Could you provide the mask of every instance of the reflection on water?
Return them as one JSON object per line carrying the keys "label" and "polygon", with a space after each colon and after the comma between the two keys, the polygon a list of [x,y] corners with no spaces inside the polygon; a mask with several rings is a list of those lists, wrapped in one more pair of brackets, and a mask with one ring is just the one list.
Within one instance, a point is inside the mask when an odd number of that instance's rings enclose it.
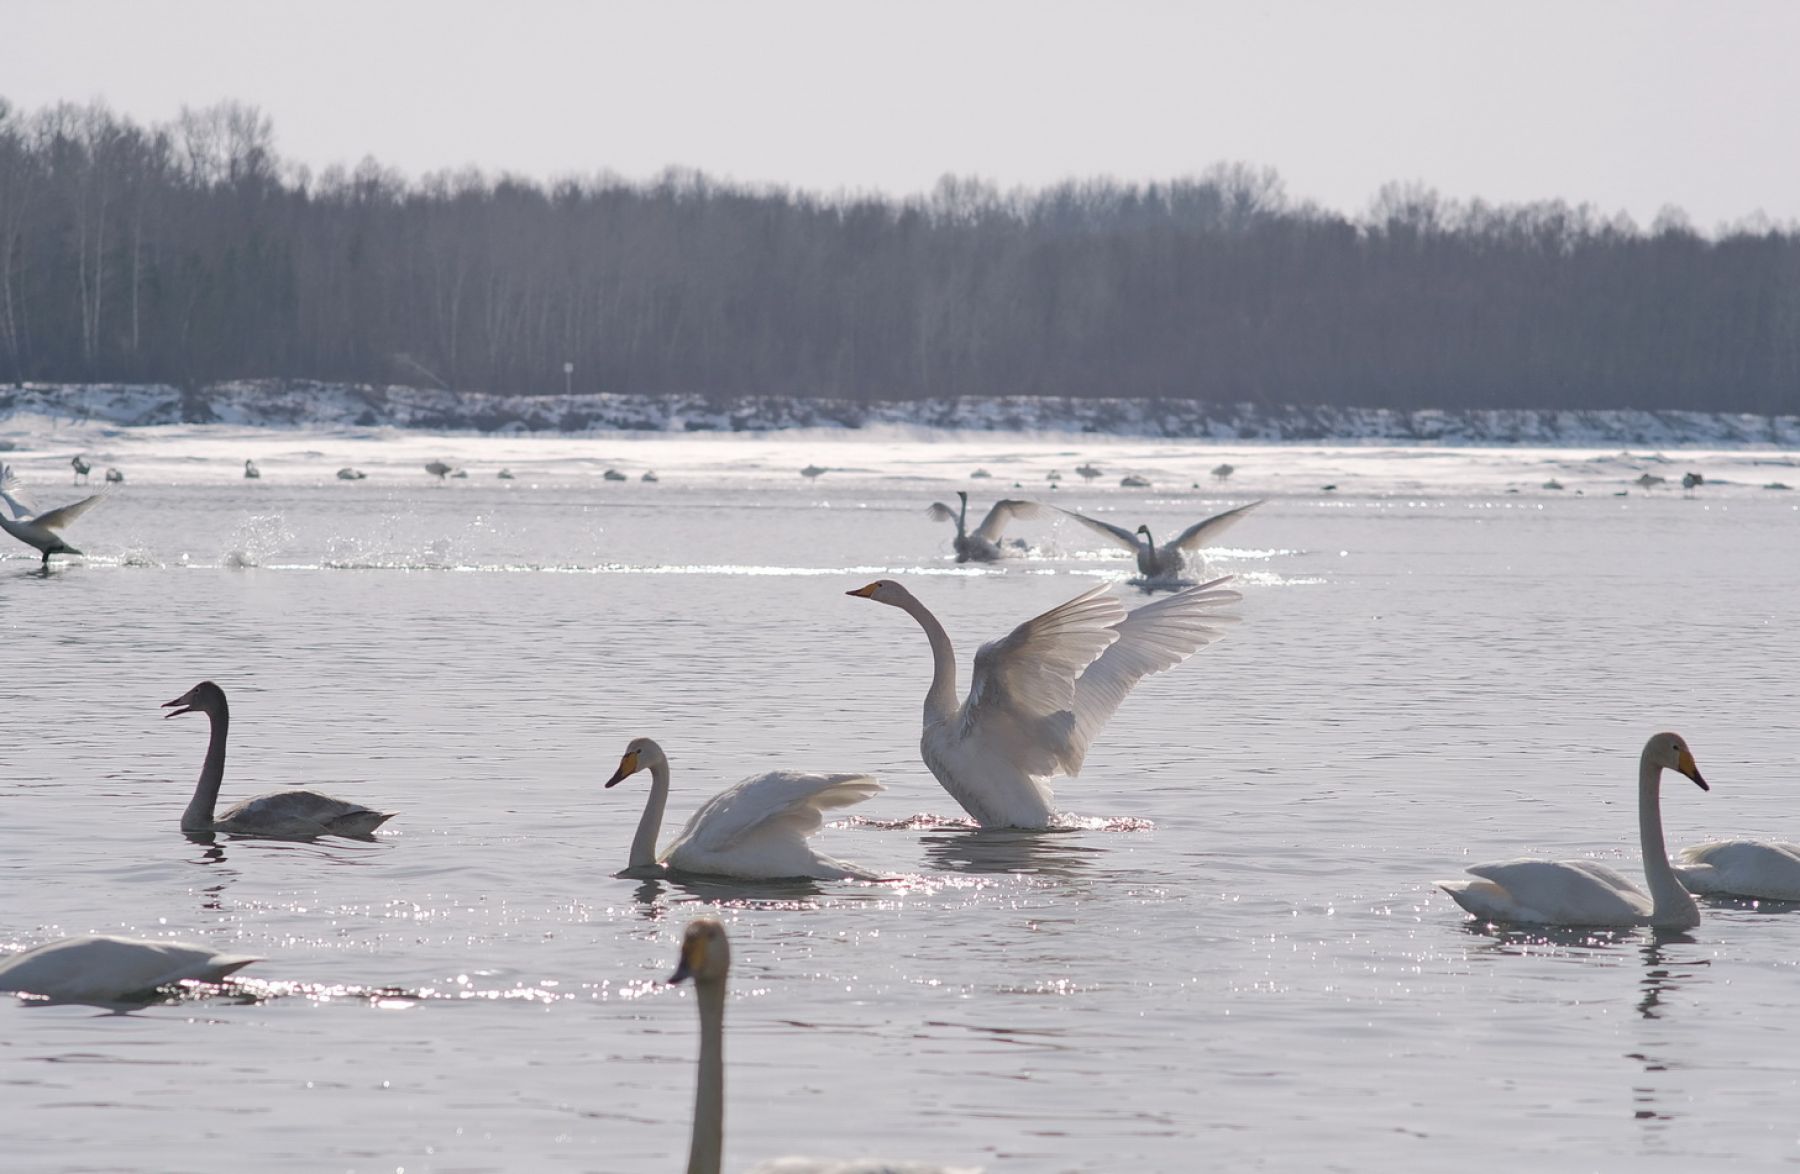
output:
{"label": "reflection on water", "polygon": [[924,835],[921,839],[928,865],[934,870],[974,874],[1025,874],[1072,880],[1087,871],[1105,851],[1078,843],[1069,832],[1010,829],[986,829],[963,832]]}

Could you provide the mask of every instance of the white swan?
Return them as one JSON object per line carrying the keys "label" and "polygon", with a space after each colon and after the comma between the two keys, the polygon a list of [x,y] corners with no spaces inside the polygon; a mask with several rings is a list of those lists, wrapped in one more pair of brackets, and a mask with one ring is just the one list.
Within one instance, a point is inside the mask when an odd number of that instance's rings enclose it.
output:
{"label": "white swan", "polygon": [[[697,1084],[687,1174],[717,1174],[721,1170],[724,1113],[723,1022],[731,951],[723,924],[708,918],[691,921],[685,930],[679,963],[669,983],[693,980],[701,1030]],[[748,1174],[980,1174],[979,1167],[950,1167],[925,1163],[866,1160],[841,1161],[786,1157],[757,1164]]]}
{"label": "white swan", "polygon": [[69,545],[58,532],[102,500],[107,495],[97,494],[59,508],[37,513],[24,496],[19,480],[9,467],[0,465],[0,502],[12,512],[12,518],[7,518],[4,510],[0,510],[0,528],[17,539],[39,550],[42,555],[42,564],[47,567],[51,554],[68,554],[81,555],[81,551]]}
{"label": "white swan", "polygon": [[1154,541],[1147,525],[1140,525],[1135,532],[1058,507],[1059,511],[1134,552],[1138,568],[1145,580],[1166,581],[1179,578],[1185,570],[1186,556],[1207,546],[1250,511],[1263,503],[1259,500],[1210,517],[1189,527],[1173,539],[1159,546]]}
{"label": "white swan", "polygon": [[1714,896],[1730,896],[1780,901],[1800,901],[1800,845],[1742,840],[1708,842],[1684,848],[1677,855],[1676,874],[1686,889],[1695,894]]}
{"label": "white swan", "polygon": [[243,476],[247,479],[261,479],[261,472],[252,459],[247,459],[244,463],[244,471]]}
{"label": "white swan", "polygon": [[1048,828],[1055,823],[1049,779],[1058,774],[1078,775],[1090,742],[1141,677],[1175,666],[1222,635],[1221,625],[1237,618],[1215,609],[1241,599],[1237,592],[1220,588],[1222,577],[1128,612],[1103,584],[1015,628],[1007,637],[983,645],[976,653],[969,696],[958,705],[954,649],[942,623],[904,587],[893,580],[878,580],[847,594],[894,606],[912,615],[926,633],[934,660],[934,675],[925,699],[921,751],[924,762],[949,793],[983,827]]}
{"label": "white swan", "polygon": [[170,718],[194,711],[208,714],[211,728],[207,752],[195,791],[181,818],[181,830],[191,833],[217,832],[282,839],[311,839],[325,835],[367,837],[397,812],[383,812],[307,790],[289,790],[270,793],[237,803],[215,818],[214,811],[223,777],[230,717],[224,690],[210,681],[203,681],[179,698],[164,704]]}
{"label": "white swan", "polygon": [[999,544],[1000,535],[1007,524],[1015,517],[1035,516],[1041,508],[1037,503],[1010,499],[997,501],[974,532],[966,531],[968,496],[965,491],[958,491],[961,509],[953,510],[944,503],[934,501],[926,511],[935,520],[953,522],[957,530],[953,545],[958,563],[970,561],[989,562],[1003,558],[1005,553]]}
{"label": "white swan", "polygon": [[1689,929],[1699,924],[1699,909],[1671,868],[1667,857],[1660,813],[1660,777],[1665,768],[1680,772],[1704,790],[1710,790],[1684,741],[1674,733],[1657,733],[1647,741],[1640,757],[1638,802],[1641,848],[1649,895],[1612,869],[1592,861],[1560,862],[1526,859],[1476,866],[1466,870],[1478,879],[1436,882],[1462,907],[1479,918],[1497,922],[1586,927],[1648,926],[1665,929]]}
{"label": "white swan", "polygon": [[254,956],[223,954],[206,947],[171,941],[158,941],[98,935],[50,942],[0,961],[0,990],[60,1001],[87,1002],[116,1002],[185,980],[215,982],[260,959]]}
{"label": "white swan", "polygon": [[693,813],[675,841],[659,856],[655,847],[669,792],[670,773],[667,757],[660,745],[648,738],[632,739],[615,773],[604,785],[609,789],[639,770],[649,769],[653,783],[628,856],[627,874],[647,874],[664,869],[671,872],[753,879],[807,878],[880,880],[880,874],[816,852],[807,841],[823,826],[824,812],[864,801],[882,789],[874,778],[860,774],[821,774],[778,770],[749,778],[715,796]]}
{"label": "white swan", "polygon": [[453,470],[452,466],[440,460],[435,459],[423,466],[427,472],[435,476],[442,482]]}

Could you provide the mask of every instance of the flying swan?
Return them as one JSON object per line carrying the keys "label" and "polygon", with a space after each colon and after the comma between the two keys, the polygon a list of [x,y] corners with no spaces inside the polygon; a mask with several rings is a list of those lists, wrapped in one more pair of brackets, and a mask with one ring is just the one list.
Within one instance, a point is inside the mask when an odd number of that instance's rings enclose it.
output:
{"label": "flying swan", "polygon": [[1221,625],[1238,618],[1215,609],[1241,599],[1237,592],[1220,588],[1221,577],[1130,611],[1102,585],[1018,626],[1006,637],[983,645],[976,653],[969,696],[958,705],[956,659],[949,636],[937,618],[901,584],[884,578],[847,593],[906,610],[924,629],[932,651],[935,671],[925,699],[921,753],[926,765],[955,800],[983,827],[1048,828],[1056,822],[1049,779],[1058,774],[1078,775],[1089,744],[1140,678],[1175,666],[1223,635]]}
{"label": "flying swan", "polygon": [[[693,980],[701,1030],[698,1075],[687,1174],[719,1174],[722,1159],[724,1103],[723,1023],[730,958],[729,942],[721,922],[708,918],[691,921],[685,930],[678,967],[668,981],[672,984]],[[949,1167],[926,1163],[867,1160],[841,1161],[786,1157],[758,1164],[748,1174],[980,1174],[979,1168]]]}
{"label": "flying swan", "polygon": [[187,980],[217,982],[241,968],[259,960],[255,956],[223,954],[206,947],[171,941],[154,941],[115,936],[99,935],[53,941],[0,961],[0,990],[57,1001],[80,1002],[115,1002],[149,994],[157,988]]}
{"label": "flying swan", "polygon": [[223,776],[230,717],[225,692],[211,681],[203,681],[184,695],[161,706],[172,711],[165,718],[204,711],[210,718],[210,738],[203,766],[193,797],[181,816],[181,830],[190,833],[218,832],[269,838],[307,840],[326,835],[366,838],[397,812],[383,812],[302,789],[273,792],[235,804],[215,819],[214,811]]}
{"label": "flying swan", "polygon": [[1058,507],[1059,511],[1134,552],[1139,573],[1147,581],[1168,581],[1178,579],[1184,572],[1186,555],[1200,550],[1213,542],[1247,513],[1263,503],[1259,500],[1210,517],[1189,527],[1173,539],[1159,546],[1154,541],[1147,525],[1140,525],[1135,532]]}
{"label": "flying swan", "polygon": [[23,495],[19,480],[11,468],[0,465],[0,500],[14,515],[7,519],[4,510],[0,510],[0,528],[17,539],[39,550],[42,555],[42,565],[47,567],[51,554],[82,554],[80,550],[68,545],[59,532],[104,498],[106,494],[97,494],[58,508],[38,513]]}
{"label": "flying swan", "polygon": [[1012,499],[1000,500],[991,508],[979,527],[972,532],[965,531],[968,497],[966,491],[958,491],[961,509],[953,510],[943,502],[933,502],[926,511],[933,520],[954,522],[956,533],[953,543],[957,562],[988,562],[1000,560],[1006,554],[999,544],[1001,532],[1013,518],[1034,516],[1042,509],[1037,503]]}
{"label": "flying swan", "polygon": [[1660,812],[1660,777],[1665,768],[1680,772],[1704,790],[1710,790],[1681,736],[1660,732],[1649,739],[1640,755],[1638,800],[1641,848],[1649,895],[1612,869],[1592,861],[1562,862],[1526,859],[1471,867],[1467,871],[1477,879],[1436,882],[1465,910],[1487,921],[1557,926],[1588,927],[1648,926],[1661,929],[1687,930],[1699,924],[1699,909],[1671,868],[1666,851]]}
{"label": "flying swan", "polygon": [[655,847],[670,788],[669,760],[658,742],[638,737],[629,743],[616,772],[603,786],[609,789],[638,771],[648,769],[653,783],[629,853],[626,875],[653,875],[662,871],[750,879],[810,878],[881,880],[879,873],[816,852],[807,840],[822,828],[825,811],[865,801],[883,788],[868,775],[776,771],[750,777],[714,797],[695,811],[675,841],[659,857]]}

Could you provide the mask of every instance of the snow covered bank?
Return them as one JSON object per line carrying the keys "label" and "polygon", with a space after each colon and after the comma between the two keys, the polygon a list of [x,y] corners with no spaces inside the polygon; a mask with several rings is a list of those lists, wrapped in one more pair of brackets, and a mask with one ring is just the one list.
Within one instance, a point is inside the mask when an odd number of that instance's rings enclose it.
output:
{"label": "snow covered bank", "polygon": [[1086,399],[990,397],[898,402],[866,402],[772,397],[642,396],[593,393],[568,396],[508,396],[395,386],[380,387],[293,381],[254,381],[184,390],[164,385],[38,385],[0,389],[0,420],[33,417],[128,426],[217,423],[266,428],[392,428],[485,434],[635,432],[760,432],[828,428],[852,430],[876,425],[1014,433],[1064,433],[1207,440],[1233,444],[1326,442],[1448,446],[1726,448],[1800,448],[1800,417],[1677,411],[1401,410],[1212,403],[1188,400]]}

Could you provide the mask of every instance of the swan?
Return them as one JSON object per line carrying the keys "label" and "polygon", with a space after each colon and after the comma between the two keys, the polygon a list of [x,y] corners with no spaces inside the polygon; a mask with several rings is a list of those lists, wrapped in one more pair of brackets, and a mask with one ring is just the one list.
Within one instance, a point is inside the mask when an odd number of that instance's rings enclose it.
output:
{"label": "swan", "polygon": [[1229,463],[1222,463],[1211,470],[1211,475],[1217,480],[1222,483],[1228,480],[1236,470],[1234,466]]}
{"label": "swan", "polygon": [[108,484],[122,484],[125,480],[123,472],[115,467],[109,467],[105,470],[104,479]]}
{"label": "swan", "polygon": [[253,461],[247,459],[244,463],[244,471],[243,476],[247,479],[260,479],[261,475],[260,471]]}
{"label": "swan", "polygon": [[1059,511],[1134,552],[1140,574],[1145,580],[1162,581],[1178,579],[1185,569],[1185,556],[1208,545],[1250,511],[1263,503],[1258,500],[1208,518],[1189,527],[1173,539],[1159,546],[1155,543],[1147,525],[1140,525],[1135,532],[1058,507]]}
{"label": "swan", "polygon": [[190,833],[217,832],[282,839],[312,839],[326,834],[366,838],[397,812],[383,812],[307,790],[277,791],[240,802],[215,818],[214,811],[223,776],[230,717],[225,692],[211,681],[204,681],[180,697],[161,706],[172,711],[165,718],[201,711],[210,717],[211,731],[207,752],[195,791],[181,818],[181,830]]}
{"label": "swan", "polygon": [[366,473],[353,467],[343,467],[338,470],[335,475],[337,479],[344,481],[358,481],[366,479]]}
{"label": "swan", "polygon": [[752,879],[812,878],[877,880],[881,875],[816,852],[806,841],[822,827],[825,811],[862,802],[883,789],[873,777],[860,774],[828,774],[776,771],[750,777],[714,797],[694,812],[675,841],[658,856],[656,842],[668,796],[670,775],[667,755],[656,741],[642,737],[631,740],[606,788],[610,788],[642,769],[651,772],[652,786],[630,850],[626,875],[641,875],[661,871]]}
{"label": "swan", "polygon": [[74,471],[73,484],[85,483],[92,466],[79,455],[71,458],[70,464]]}
{"label": "swan", "polygon": [[435,475],[442,482],[453,470],[452,466],[440,460],[435,459],[423,466],[429,474]]}
{"label": "swan", "polygon": [[1594,927],[1650,926],[1661,929],[1687,930],[1699,924],[1699,909],[1671,868],[1666,852],[1660,813],[1660,777],[1665,768],[1677,771],[1705,790],[1710,790],[1681,736],[1659,732],[1647,741],[1640,756],[1638,801],[1641,847],[1649,895],[1612,869],[1592,861],[1560,862],[1524,859],[1472,867],[1466,871],[1478,879],[1437,882],[1459,905],[1476,916],[1490,921],[1561,926]]}
{"label": "swan", "polygon": [[60,1001],[85,1002],[116,1002],[185,980],[217,982],[241,968],[261,959],[253,956],[219,953],[207,947],[172,941],[157,941],[102,935],[52,941],[0,961],[0,990]]}
{"label": "swan", "polygon": [[13,518],[6,518],[4,510],[0,510],[0,528],[20,541],[40,550],[45,568],[52,554],[83,554],[80,550],[68,545],[58,532],[102,500],[106,494],[97,494],[55,509],[37,514],[24,496],[18,479],[11,468],[0,464],[0,503],[11,510]]}
{"label": "swan", "polygon": [[[724,1106],[723,1023],[731,947],[723,925],[715,919],[703,918],[691,921],[685,929],[678,966],[668,983],[693,982],[701,1030],[696,1093],[687,1174],[719,1174],[722,1159]],[[749,1174],[980,1174],[980,1169],[909,1162],[823,1160],[786,1156],[756,1165]]]}
{"label": "swan", "polygon": [[1042,509],[1037,503],[1020,500],[1008,499],[997,501],[979,526],[970,534],[965,527],[968,503],[967,491],[957,491],[961,509],[953,510],[944,503],[934,501],[926,512],[933,520],[953,522],[957,528],[953,544],[957,562],[992,562],[1005,556],[999,544],[1000,533],[1012,518],[1034,516]]}
{"label": "swan", "polygon": [[1674,871],[1684,887],[1691,893],[1713,896],[1730,896],[1781,901],[1800,901],[1800,845],[1741,840],[1708,842],[1683,848],[1678,854]]}
{"label": "swan", "polygon": [[1076,468],[1075,472],[1083,478],[1084,482],[1089,482],[1103,475],[1103,471],[1090,463],[1084,463]]}
{"label": "swan", "polygon": [[1049,828],[1056,822],[1049,779],[1058,774],[1078,775],[1090,742],[1141,677],[1173,667],[1222,635],[1221,625],[1238,618],[1214,609],[1241,599],[1237,592],[1220,588],[1222,577],[1129,611],[1102,584],[1024,623],[1003,638],[983,645],[976,653],[968,698],[959,706],[956,699],[956,659],[949,636],[935,616],[901,584],[883,578],[846,594],[904,609],[924,629],[932,651],[935,672],[925,699],[921,752],[924,762],[947,791],[983,827]]}

